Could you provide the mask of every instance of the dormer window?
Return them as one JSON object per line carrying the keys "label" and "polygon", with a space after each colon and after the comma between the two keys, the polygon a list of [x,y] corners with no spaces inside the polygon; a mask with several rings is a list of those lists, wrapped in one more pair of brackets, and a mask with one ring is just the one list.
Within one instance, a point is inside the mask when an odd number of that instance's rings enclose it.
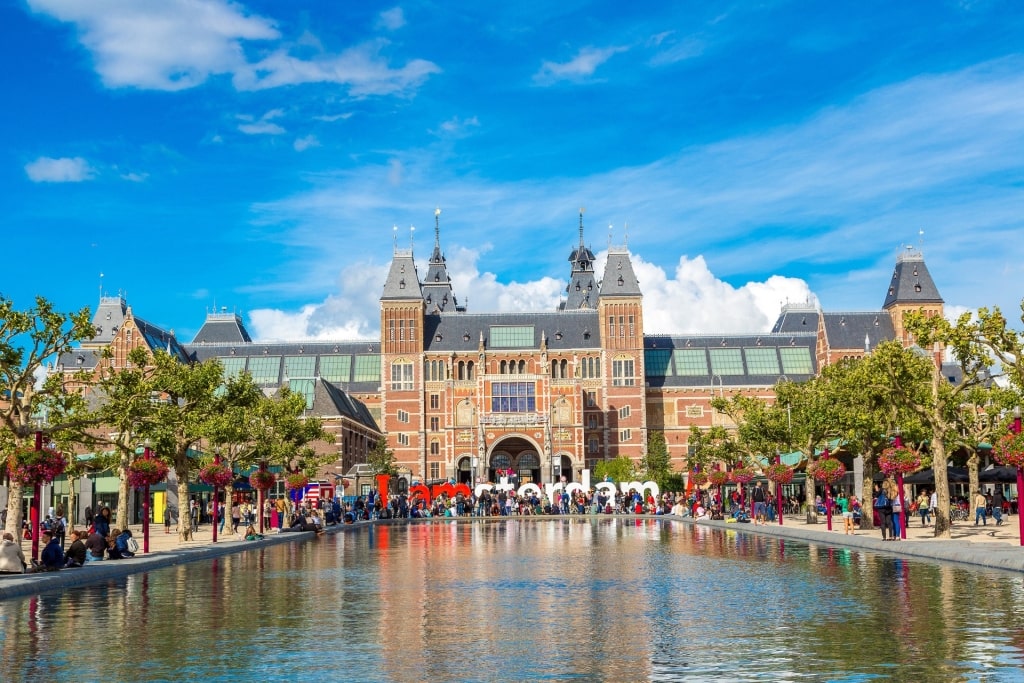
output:
{"label": "dormer window", "polygon": [[434,280],[435,282],[439,282],[439,273],[435,273],[435,277]]}
{"label": "dormer window", "polygon": [[556,331],[555,335],[555,339],[557,340],[561,340],[563,336],[561,332],[560,331]]}
{"label": "dormer window", "polygon": [[624,280],[621,275],[618,278],[617,282],[620,287],[624,285]]}
{"label": "dormer window", "polygon": [[400,289],[404,289],[406,284],[404,279],[401,279],[399,283],[399,287]]}
{"label": "dormer window", "polygon": [[575,290],[578,292],[581,291],[581,286],[579,282],[580,281],[577,281],[575,286]]}
{"label": "dormer window", "polygon": [[465,342],[469,342],[471,338],[469,333],[468,332],[464,332],[463,339]]}
{"label": "dormer window", "polygon": [[915,283],[914,288],[915,292],[916,292],[920,293],[922,290],[920,283]]}

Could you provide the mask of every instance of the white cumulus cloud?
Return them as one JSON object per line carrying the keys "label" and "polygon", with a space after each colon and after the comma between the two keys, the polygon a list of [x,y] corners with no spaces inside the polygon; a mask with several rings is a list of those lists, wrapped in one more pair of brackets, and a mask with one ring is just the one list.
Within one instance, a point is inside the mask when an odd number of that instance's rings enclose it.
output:
{"label": "white cumulus cloud", "polygon": [[586,47],[581,49],[576,56],[567,62],[544,61],[540,69],[533,77],[534,82],[540,85],[549,85],[564,80],[581,80],[591,77],[599,66],[603,64],[616,54],[627,50],[627,47],[618,46],[605,48]]}
{"label": "white cumulus cloud", "polygon": [[[631,257],[643,294],[645,328],[648,333],[676,334],[768,332],[778,316],[782,304],[788,301],[816,301],[816,297],[802,280],[777,276],[735,287],[715,277],[702,258],[681,257],[674,273],[670,274],[635,253]],[[379,337],[379,299],[389,265],[362,263],[346,269],[337,277],[339,292],[318,303],[304,305],[297,312],[269,308],[255,310],[250,315],[250,333],[258,340],[332,340],[375,339]],[[556,311],[563,296],[569,273],[565,271],[564,278],[548,276],[521,282],[501,282],[494,273],[479,270],[480,251],[458,247],[445,257],[456,299],[473,313]],[[606,252],[597,255],[595,270],[599,277],[603,274]],[[427,270],[422,261],[417,267],[421,274]]]}
{"label": "white cumulus cloud", "polygon": [[[396,69],[379,53],[388,43],[382,40],[355,46],[333,55],[321,54],[308,60],[291,55],[290,49],[320,42],[307,32],[286,43],[274,20],[250,12],[240,4],[226,0],[163,0],[159,2],[137,2],[133,0],[27,0],[32,11],[75,25],[81,44],[91,53],[95,70],[108,88],[128,87],[172,91],[195,87],[215,76],[228,76],[238,90],[254,90],[306,83],[335,83],[347,86],[353,95],[399,94],[415,87],[440,68],[427,60],[415,59]],[[400,9],[385,12],[391,25],[404,20]],[[266,56],[250,62],[247,51]]]}
{"label": "white cumulus cloud", "polygon": [[84,158],[78,157],[70,158],[66,157],[60,158],[41,157],[25,165],[26,175],[34,182],[51,182],[55,183],[72,182],[80,182],[92,179],[96,173]]}
{"label": "white cumulus cloud", "polygon": [[389,30],[396,30],[404,26],[406,22],[403,11],[401,7],[397,7],[384,11],[379,15],[378,25]]}
{"label": "white cumulus cloud", "polygon": [[320,142],[315,135],[308,135],[301,138],[296,139],[293,144],[293,148],[299,152],[304,151],[312,147],[316,147],[320,146]]}

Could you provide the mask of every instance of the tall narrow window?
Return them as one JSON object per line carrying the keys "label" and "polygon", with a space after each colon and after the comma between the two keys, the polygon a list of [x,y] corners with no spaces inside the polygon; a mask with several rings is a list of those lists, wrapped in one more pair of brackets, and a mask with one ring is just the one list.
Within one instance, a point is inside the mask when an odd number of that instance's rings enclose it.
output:
{"label": "tall narrow window", "polygon": [[413,387],[413,364],[403,359],[401,359],[392,363],[391,382],[391,389],[394,391],[411,390]]}
{"label": "tall narrow window", "polygon": [[619,324],[619,334],[620,338],[625,336],[624,316],[620,315],[618,320]]}
{"label": "tall narrow window", "polygon": [[415,319],[410,319],[408,324],[409,332],[409,341],[415,341],[416,337],[415,330],[416,328],[415,323]]}
{"label": "tall narrow window", "polygon": [[399,341],[405,341],[405,320],[398,320],[399,332]]}
{"label": "tall narrow window", "polygon": [[433,410],[439,410],[439,394],[431,394],[429,399],[430,403],[430,408]]}
{"label": "tall narrow window", "polygon": [[635,382],[634,365],[634,361],[631,357],[622,356],[613,360],[613,386],[634,386]]}
{"label": "tall narrow window", "polygon": [[392,319],[388,321],[389,323],[389,341],[395,341],[395,321]]}
{"label": "tall narrow window", "polygon": [[609,337],[615,337],[615,318],[612,314],[612,316],[608,316]]}
{"label": "tall narrow window", "polygon": [[635,337],[634,324],[634,315],[628,315],[629,331],[629,337]]}

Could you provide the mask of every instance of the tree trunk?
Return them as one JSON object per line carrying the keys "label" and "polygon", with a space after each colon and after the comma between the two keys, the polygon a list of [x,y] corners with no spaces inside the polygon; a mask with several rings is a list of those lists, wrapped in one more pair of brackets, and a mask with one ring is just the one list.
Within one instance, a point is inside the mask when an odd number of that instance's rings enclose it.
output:
{"label": "tree trunk", "polygon": [[979,463],[980,459],[976,448],[969,448],[970,455],[967,460],[967,465],[969,480],[969,500],[973,501],[975,495],[980,491],[979,470]]}
{"label": "tree trunk", "polygon": [[951,539],[951,521],[949,516],[950,504],[947,464],[947,456],[943,440],[944,434],[934,433],[931,443],[933,450],[933,469],[935,476],[935,483],[937,495],[937,506],[934,512],[934,534],[935,538]]}
{"label": "tree trunk", "polygon": [[[232,483],[222,489],[224,493],[224,506],[225,528],[229,534],[232,530],[233,523],[232,518],[232,502],[234,490]],[[230,462],[227,462],[228,466],[232,466]]]}
{"label": "tree trunk", "polygon": [[861,518],[860,529],[869,531],[874,529],[873,514],[873,491],[874,464],[873,459],[874,453],[869,451],[863,457],[864,464],[863,469],[862,489],[860,498],[861,508]]}
{"label": "tree trunk", "polygon": [[19,482],[12,480],[8,482],[8,493],[7,516],[6,523],[4,531],[13,534],[15,539],[22,539],[22,511],[23,485]]}
{"label": "tree trunk", "polygon": [[129,518],[129,500],[131,489],[129,485],[126,457],[122,454],[118,471],[119,480],[118,493],[118,500],[116,512],[117,526],[122,530],[128,527],[131,522]]}
{"label": "tree trunk", "polygon": [[188,448],[176,451],[174,459],[174,467],[178,489],[178,505],[179,511],[177,532],[181,542],[192,540],[191,512],[189,494],[189,471]]}
{"label": "tree trunk", "polygon": [[818,515],[815,503],[815,489],[816,481],[812,476],[807,475],[805,483],[806,524],[815,526],[818,522]]}

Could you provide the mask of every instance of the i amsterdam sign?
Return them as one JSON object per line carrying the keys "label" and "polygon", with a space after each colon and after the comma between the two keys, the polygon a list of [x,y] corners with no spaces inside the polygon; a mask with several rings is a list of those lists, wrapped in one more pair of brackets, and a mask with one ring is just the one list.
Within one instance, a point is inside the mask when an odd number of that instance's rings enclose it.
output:
{"label": "i amsterdam sign", "polygon": [[[603,492],[609,496],[614,496],[617,486],[611,482],[599,482],[591,487],[590,470],[585,468],[582,472],[582,482],[545,484],[543,488],[533,483],[525,483],[517,489],[509,483],[507,477],[502,477],[497,484],[478,484],[472,491],[466,483],[453,484],[449,482],[428,487],[423,484],[415,484],[409,488],[410,498],[420,497],[428,504],[436,497],[443,495],[453,498],[461,493],[468,498],[475,491],[477,496],[486,491],[514,491],[522,497],[535,493],[539,496],[544,496],[550,501],[555,502],[563,491],[571,496],[576,492],[586,493],[592,489],[597,493]],[[660,492],[658,485],[654,481],[637,482],[620,482],[618,489],[625,494],[632,490],[639,492],[643,497],[647,490],[656,498]],[[378,490],[384,491],[388,490],[389,475],[378,475]]]}

